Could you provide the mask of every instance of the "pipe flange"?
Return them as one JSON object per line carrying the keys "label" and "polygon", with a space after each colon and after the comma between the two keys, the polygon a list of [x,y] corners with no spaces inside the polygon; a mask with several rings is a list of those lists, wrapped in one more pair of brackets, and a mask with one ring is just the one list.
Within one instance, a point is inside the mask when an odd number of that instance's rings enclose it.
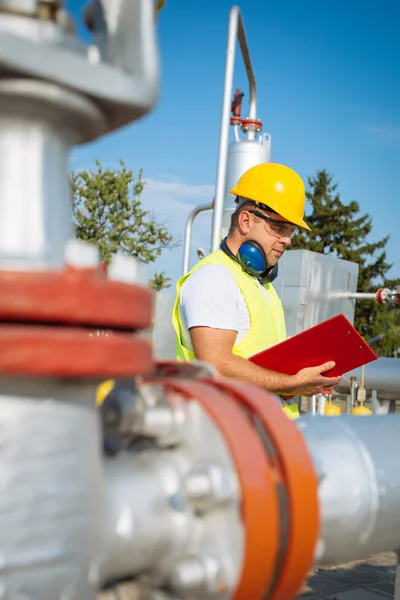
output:
{"label": "pipe flange", "polygon": [[[239,577],[229,596],[237,600],[259,599],[263,597],[272,579],[279,543],[278,517],[279,511],[279,497],[275,486],[276,475],[268,459],[263,444],[245,415],[232,401],[231,394],[225,394],[217,388],[217,381],[187,382],[168,379],[165,383],[166,388],[170,387],[186,395],[187,399],[197,401],[218,427],[234,461],[241,488],[241,514],[237,517],[244,525],[246,538],[244,554]],[[268,517],[268,535],[264,535],[259,525]]]}
{"label": "pipe flange", "polygon": [[131,285],[107,279],[85,269],[69,270],[63,271],[31,271],[27,272],[11,271],[0,271],[0,285],[2,292],[0,296],[0,320],[16,323],[33,323],[51,325],[71,325],[96,329],[106,329],[126,331],[134,331],[138,329],[146,329],[151,326],[153,317],[152,308],[153,292],[148,288],[138,285]]}
{"label": "pipe flange", "polygon": [[295,424],[288,419],[277,402],[260,388],[249,384],[233,383],[227,380],[216,380],[215,385],[230,393],[237,403],[253,416],[255,426],[261,424],[268,438],[265,443],[271,443],[276,450],[275,465],[279,468],[288,499],[288,520],[289,528],[281,564],[277,566],[278,575],[274,577],[273,587],[269,591],[268,600],[296,597],[299,592],[308,572],[312,565],[319,532],[318,489],[318,477],[314,469],[313,463],[302,436]]}
{"label": "pipe flange", "polygon": [[385,304],[387,296],[388,290],[385,288],[379,288],[376,292],[376,299],[377,303],[382,305]]}
{"label": "pipe flange", "polygon": [[0,373],[10,375],[67,378],[91,378],[101,381],[105,379],[117,377],[130,377],[150,373],[153,367],[152,356],[152,347],[149,340],[126,334],[95,337],[90,336],[87,331],[80,329],[0,324]]}
{"label": "pipe flange", "polygon": [[258,119],[253,119],[247,118],[242,120],[242,128],[243,132],[251,131],[260,132],[262,129],[262,121]]}

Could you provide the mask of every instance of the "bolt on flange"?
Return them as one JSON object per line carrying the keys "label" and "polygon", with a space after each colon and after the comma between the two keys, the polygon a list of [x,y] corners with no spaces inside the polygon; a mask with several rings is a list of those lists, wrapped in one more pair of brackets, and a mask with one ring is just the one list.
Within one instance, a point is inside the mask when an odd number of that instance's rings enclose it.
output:
{"label": "bolt on flange", "polygon": [[186,405],[178,394],[164,393],[163,385],[145,384],[140,386],[121,384],[116,384],[104,400],[101,407],[101,414],[104,432],[106,436],[121,436],[127,438],[143,437],[153,439],[161,448],[178,444],[182,437],[184,424],[186,423],[187,415]]}
{"label": "bolt on flange", "polygon": [[214,507],[229,503],[236,497],[237,485],[234,475],[216,465],[211,464],[206,466],[192,471],[187,475],[183,484],[183,493],[195,510],[200,513],[204,513],[213,509]]}
{"label": "bolt on flange", "polygon": [[226,569],[220,560],[213,556],[206,554],[196,556],[189,556],[181,559],[173,568],[169,580],[169,586],[173,592],[183,596],[183,598],[203,598],[210,595],[214,596],[221,596],[227,593],[229,586],[229,582]]}

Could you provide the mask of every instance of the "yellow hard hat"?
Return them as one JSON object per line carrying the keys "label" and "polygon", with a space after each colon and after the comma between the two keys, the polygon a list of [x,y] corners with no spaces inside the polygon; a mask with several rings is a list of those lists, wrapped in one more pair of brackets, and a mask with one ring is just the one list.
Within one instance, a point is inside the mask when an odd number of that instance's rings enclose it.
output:
{"label": "yellow hard hat", "polygon": [[305,190],[304,184],[300,176],[290,168],[281,164],[271,163],[262,163],[251,168],[244,173],[236,185],[230,192],[231,194],[252,200],[258,204],[263,204],[271,209],[292,223],[305,229],[310,230],[310,228],[304,220]]}

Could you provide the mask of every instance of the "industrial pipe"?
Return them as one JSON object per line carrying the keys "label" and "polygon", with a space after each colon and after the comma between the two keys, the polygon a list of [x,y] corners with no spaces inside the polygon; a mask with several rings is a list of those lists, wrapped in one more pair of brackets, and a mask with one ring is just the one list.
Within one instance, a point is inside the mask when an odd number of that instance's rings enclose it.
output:
{"label": "industrial pipe", "polygon": [[356,292],[354,293],[350,293],[344,294],[344,296],[350,299],[367,299],[376,300],[376,293],[368,293]]}
{"label": "industrial pipe", "polygon": [[[377,391],[378,398],[382,400],[400,400],[400,377],[399,360],[396,358],[381,357],[376,360],[364,366],[364,387],[369,393],[373,390]],[[348,373],[344,374],[339,384],[334,388],[341,393],[348,393],[352,376],[360,382],[362,378],[362,368],[358,368]]]}
{"label": "industrial pipe", "polygon": [[[204,542],[212,528],[215,547],[219,547],[218,564],[226,592],[224,598],[275,600],[281,598],[294,599],[312,565],[332,565],[363,558],[400,547],[400,520],[397,516],[400,499],[400,479],[395,458],[400,451],[399,421],[397,416],[361,418],[344,416],[340,418],[304,417],[295,423],[287,420],[275,398],[257,387],[217,379],[209,380],[161,379],[162,393],[159,398],[167,398],[172,411],[180,410],[182,399],[189,403],[185,419],[181,420],[179,442],[172,450],[164,449],[161,435],[156,436],[159,449],[111,460],[108,466],[114,482],[109,489],[113,499],[105,518],[110,525],[106,538],[108,576],[124,578],[130,573],[142,572],[151,567],[153,574],[147,581],[161,581],[186,598],[195,590],[204,599],[218,580],[212,568],[208,576],[203,563]],[[159,418],[149,417],[149,422],[161,424],[167,413],[161,412]],[[234,571],[224,568],[231,560],[236,565]],[[143,495],[134,495],[138,480]],[[150,413],[158,406],[153,401],[148,404]],[[190,561],[182,550],[192,548]],[[238,526],[241,522],[244,536],[240,538]],[[172,400],[175,393],[180,394],[180,401]],[[119,524],[125,521],[128,525],[123,530]],[[193,510],[199,518],[196,527]]]}
{"label": "industrial pipe", "polygon": [[380,288],[375,292],[371,293],[361,292],[336,292],[329,294],[329,297],[334,298],[345,298],[359,300],[375,300],[378,304],[396,306],[396,307],[400,305],[400,290],[390,290],[387,288]]}
{"label": "industrial pipe", "polygon": [[228,146],[231,108],[236,48],[236,42],[238,38],[249,84],[250,96],[249,119],[256,120],[256,83],[246,37],[242,19],[239,7],[235,6],[231,8],[229,18],[225,73],[222,108],[220,134],[214,208],[212,226],[211,252],[215,250],[219,247],[220,241],[220,233],[222,225],[223,207],[226,181],[227,167]]}
{"label": "industrial pipe", "polygon": [[365,558],[378,553],[400,548],[400,475],[397,458],[400,453],[400,419],[395,415],[389,415],[384,418],[377,416],[365,418],[345,415],[336,419],[306,417],[297,422],[315,466],[319,480],[318,495],[321,527],[315,560],[318,565],[332,565]]}
{"label": "industrial pipe", "polygon": [[213,203],[205,203],[207,204],[200,205],[194,208],[189,215],[187,219],[185,230],[185,236],[183,250],[183,264],[182,275],[188,274],[189,269],[192,229],[193,223],[198,214],[213,209]]}
{"label": "industrial pipe", "polygon": [[[94,600],[98,594],[114,599],[135,594],[142,599],[292,600],[297,596],[312,564],[332,564],[400,548],[400,477],[395,458],[400,452],[400,424],[395,417],[325,419],[319,416],[292,422],[285,415],[277,398],[258,387],[200,374],[180,378],[172,368],[156,370],[148,341],[139,331],[151,329],[153,296],[149,289],[138,284],[136,264],[126,256],[117,256],[110,265],[108,278],[98,275],[97,249],[68,239],[72,221],[68,187],[67,158],[69,144],[90,140],[150,110],[158,83],[153,0],[135,0],[129,3],[97,1],[101,25],[89,55],[66,43],[59,25],[20,15],[19,2],[7,2],[8,14],[0,13],[0,26],[4,25],[0,62],[9,79],[0,81],[0,113],[4,122],[2,142],[8,156],[1,159],[3,190],[19,185],[15,208],[9,195],[1,200],[4,232],[16,230],[0,242],[0,474],[0,596],[15,600],[25,597],[35,600]],[[255,84],[239,9],[231,10],[218,176],[219,207],[213,225],[213,250],[219,233],[226,168],[227,102],[230,98],[236,35],[240,43],[250,85],[250,118],[255,118]],[[96,412],[96,384],[107,379],[120,380]],[[18,181],[27,174],[33,185],[33,201],[26,203],[27,184]],[[111,336],[92,336],[98,330],[112,331]]]}

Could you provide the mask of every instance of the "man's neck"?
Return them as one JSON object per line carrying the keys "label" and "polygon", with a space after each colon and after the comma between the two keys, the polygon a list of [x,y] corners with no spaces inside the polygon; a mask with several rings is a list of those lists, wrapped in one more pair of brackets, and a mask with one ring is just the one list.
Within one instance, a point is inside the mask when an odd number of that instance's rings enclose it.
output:
{"label": "man's neck", "polygon": [[237,256],[239,248],[242,242],[236,235],[232,234],[228,234],[226,238],[226,242],[228,247],[232,253],[236,256]]}

